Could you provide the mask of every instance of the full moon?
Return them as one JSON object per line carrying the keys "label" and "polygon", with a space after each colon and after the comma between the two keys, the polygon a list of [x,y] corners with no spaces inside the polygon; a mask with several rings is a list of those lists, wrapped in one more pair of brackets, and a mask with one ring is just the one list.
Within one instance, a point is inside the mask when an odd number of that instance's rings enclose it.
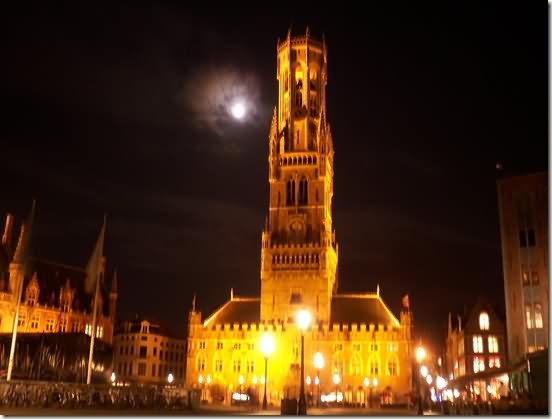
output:
{"label": "full moon", "polygon": [[234,118],[238,119],[242,119],[245,114],[245,107],[243,104],[243,103],[238,102],[233,105],[231,109],[231,112]]}

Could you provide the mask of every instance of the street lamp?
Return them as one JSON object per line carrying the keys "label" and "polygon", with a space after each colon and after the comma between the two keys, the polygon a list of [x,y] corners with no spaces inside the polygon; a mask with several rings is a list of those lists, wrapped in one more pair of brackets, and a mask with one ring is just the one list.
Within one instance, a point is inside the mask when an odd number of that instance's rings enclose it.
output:
{"label": "street lamp", "polygon": [[268,359],[274,350],[274,340],[271,334],[265,333],[261,336],[260,345],[260,349],[264,356],[265,361],[264,387],[263,406],[263,410],[267,410],[267,367]]}
{"label": "street lamp", "polygon": [[[367,395],[366,394],[366,388],[368,388],[370,384],[368,377],[365,377],[363,381],[364,389],[364,405],[367,406],[366,399]],[[370,405],[371,408],[371,400],[368,401],[368,402]]]}
{"label": "street lamp", "polygon": [[[421,346],[420,346],[416,348],[415,355],[418,365],[420,365],[426,357],[426,353],[425,349]],[[422,384],[420,379],[418,377],[418,390],[419,394],[418,407],[418,412],[417,410],[418,415],[423,415],[422,396],[423,398],[422,391]],[[420,372],[422,375],[422,371],[420,368]]]}
{"label": "street lamp", "polygon": [[420,373],[424,379],[427,376],[429,371],[428,370],[427,366],[423,365],[420,369]]}
{"label": "street lamp", "polygon": [[332,378],[333,382],[335,385],[335,389],[336,405],[337,407],[338,401],[338,385],[340,382],[340,377],[338,372],[335,372]]}
{"label": "street lamp", "polygon": [[317,407],[319,407],[320,393],[320,371],[324,366],[324,360],[323,356],[321,352],[316,352],[314,356],[314,365],[317,371],[317,376],[315,380],[315,384],[317,385],[317,393],[318,391],[317,400]]}
{"label": "street lamp", "polygon": [[[376,389],[378,385],[378,381],[377,377],[374,377],[372,383],[374,389]],[[372,386],[370,389],[370,397],[372,394]],[[377,393],[376,394],[377,396]]]}
{"label": "street lamp", "polygon": [[174,377],[172,373],[169,373],[167,377],[167,380],[169,384],[172,384],[173,380],[174,382]]}
{"label": "street lamp", "polygon": [[301,363],[300,394],[298,408],[298,415],[306,415],[307,411],[305,394],[304,383],[304,331],[308,328],[312,320],[311,313],[307,310],[304,309],[297,312],[296,317],[296,322],[298,326],[301,331]]}

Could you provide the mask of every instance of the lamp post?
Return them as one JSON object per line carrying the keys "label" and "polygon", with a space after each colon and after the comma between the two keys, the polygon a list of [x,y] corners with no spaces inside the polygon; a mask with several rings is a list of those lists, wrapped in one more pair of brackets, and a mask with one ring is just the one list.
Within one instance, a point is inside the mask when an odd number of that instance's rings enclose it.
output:
{"label": "lamp post", "polygon": [[296,322],[298,326],[301,331],[301,368],[300,389],[300,393],[298,407],[298,415],[306,415],[307,411],[305,394],[304,383],[305,378],[304,377],[304,332],[309,326],[311,322],[311,313],[307,310],[304,309],[297,312],[296,318]]}
{"label": "lamp post", "polygon": [[[419,377],[418,380],[418,388],[419,396],[418,405],[418,409],[417,411],[418,415],[423,415],[422,394],[422,381]],[[420,346],[416,348],[415,355],[418,365],[420,365],[426,357],[426,352],[424,348]],[[422,370],[420,368],[420,374]]]}
{"label": "lamp post", "polygon": [[267,409],[267,369],[268,359],[274,350],[274,341],[272,335],[268,333],[264,333],[261,338],[260,343],[260,348],[265,360],[264,383],[264,390],[263,403],[262,407],[264,411]]}
{"label": "lamp post", "polygon": [[[363,381],[364,389],[364,406],[367,407],[367,397],[366,390],[369,386],[370,385],[370,381],[369,381],[368,377],[365,377]],[[368,399],[368,403],[370,403],[370,407],[371,407],[371,403]]]}
{"label": "lamp post", "polygon": [[378,380],[377,377],[374,377],[372,383],[372,387],[370,387],[370,399],[372,399],[372,388],[377,389],[378,384]]}
{"label": "lamp post", "polygon": [[318,409],[319,406],[320,396],[320,371],[324,366],[324,360],[323,356],[321,352],[316,352],[314,356],[314,365],[317,371],[317,375],[315,379],[315,383],[317,386],[317,401],[316,405]]}
{"label": "lamp post", "polygon": [[340,381],[340,377],[338,372],[335,372],[332,378],[333,382],[335,385],[335,391],[336,403],[336,407],[338,404],[338,385]]}

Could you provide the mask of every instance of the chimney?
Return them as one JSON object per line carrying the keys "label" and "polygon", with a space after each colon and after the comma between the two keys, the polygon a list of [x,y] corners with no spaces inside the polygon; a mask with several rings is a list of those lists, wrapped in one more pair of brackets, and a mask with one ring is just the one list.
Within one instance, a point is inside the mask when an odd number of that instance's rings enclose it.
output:
{"label": "chimney", "polygon": [[13,221],[13,217],[11,214],[7,214],[3,233],[2,238],[2,246],[6,248],[9,253],[11,250],[11,243],[12,235]]}

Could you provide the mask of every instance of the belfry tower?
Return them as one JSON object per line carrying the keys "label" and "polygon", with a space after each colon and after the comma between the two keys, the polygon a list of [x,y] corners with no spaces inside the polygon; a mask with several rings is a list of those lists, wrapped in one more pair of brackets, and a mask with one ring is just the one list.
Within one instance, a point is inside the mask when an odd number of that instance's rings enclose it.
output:
{"label": "belfry tower", "polygon": [[262,234],[261,267],[261,322],[281,321],[288,322],[299,308],[307,308],[313,313],[314,321],[329,322],[332,295],[337,289],[336,272],[338,260],[338,248],[332,227],[333,159],[334,153],[330,128],[326,120],[327,53],[325,43],[311,38],[307,27],[306,35],[292,37],[289,31],[285,40],[277,43],[278,106],[274,110],[269,136],[269,182],[270,186],[269,211],[265,228]]}

